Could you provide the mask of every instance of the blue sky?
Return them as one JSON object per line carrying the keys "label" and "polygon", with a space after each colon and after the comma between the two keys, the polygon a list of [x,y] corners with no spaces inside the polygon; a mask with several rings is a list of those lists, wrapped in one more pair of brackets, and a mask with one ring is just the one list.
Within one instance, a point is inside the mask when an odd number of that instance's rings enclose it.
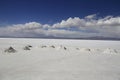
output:
{"label": "blue sky", "polygon": [[44,24],[45,23],[51,23],[58,22],[64,19],[66,19],[70,17],[79,17],[81,18],[91,14],[99,14],[100,17],[109,15],[118,16],[120,15],[120,7],[119,5],[120,1],[118,0],[0,0],[0,21],[2,25],[2,21],[5,25],[4,21],[7,24],[24,23],[32,21],[40,22]]}
{"label": "blue sky", "polygon": [[[74,38],[89,37],[101,36],[106,37],[112,37],[116,36],[119,37],[118,33],[120,32],[115,33],[118,28],[119,31],[120,24],[119,26],[120,6],[119,7],[120,0],[0,0],[0,31],[1,35],[0,36],[16,36],[25,37],[30,36],[30,35],[28,35],[28,32],[30,32],[29,34],[31,34],[31,37],[35,37],[37,34],[37,37],[46,36],[51,36],[64,37],[68,36],[69,37],[73,37],[74,35],[78,35]],[[13,31],[15,30],[9,31],[7,31],[8,28],[12,29],[18,27],[17,29],[20,28],[24,26],[25,29],[29,26],[25,27],[26,23],[28,25],[29,23],[30,27],[29,25],[30,29],[32,24],[32,27],[36,27],[37,26],[33,26],[37,24],[38,28],[37,27],[37,32],[33,29],[34,30],[29,30],[24,32],[18,31],[19,33],[16,34],[22,34],[20,35],[13,35],[17,33]],[[40,29],[41,31],[41,26],[45,29],[47,34],[45,34],[39,31]],[[87,27],[85,26],[89,24],[97,24],[89,28],[88,26]],[[47,25],[51,28],[44,28],[44,25]],[[91,15],[91,19],[86,19],[86,17],[90,17]],[[102,30],[104,26],[105,31],[101,31],[101,28]],[[6,32],[6,35],[3,31],[10,32],[7,34]],[[103,20],[101,24],[99,26],[99,24],[101,20]],[[65,31],[63,32],[67,34],[60,33],[60,32]],[[88,24],[82,23],[83,22],[89,23]],[[115,29],[114,32],[111,30]],[[55,25],[57,26],[57,28],[54,26]],[[54,33],[51,31],[55,31]],[[74,25],[72,24],[77,23]],[[56,25],[56,24],[58,24],[60,25]],[[104,34],[101,33],[105,32],[104,33]],[[91,35],[88,34],[91,33]],[[75,22],[80,22],[78,23]],[[63,20],[63,24],[62,22]],[[112,29],[111,27],[112,25]]]}

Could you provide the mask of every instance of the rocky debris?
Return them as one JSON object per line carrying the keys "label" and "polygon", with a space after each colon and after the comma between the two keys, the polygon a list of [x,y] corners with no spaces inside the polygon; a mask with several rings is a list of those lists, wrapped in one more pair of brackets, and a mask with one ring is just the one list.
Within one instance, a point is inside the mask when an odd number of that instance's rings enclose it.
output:
{"label": "rocky debris", "polygon": [[11,53],[15,53],[17,51],[12,47],[10,46],[9,48],[4,51],[5,52]]}

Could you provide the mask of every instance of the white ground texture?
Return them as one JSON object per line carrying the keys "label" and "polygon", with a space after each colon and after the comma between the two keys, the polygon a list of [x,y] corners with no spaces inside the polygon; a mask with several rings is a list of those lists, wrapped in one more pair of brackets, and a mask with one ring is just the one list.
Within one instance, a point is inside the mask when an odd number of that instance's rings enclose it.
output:
{"label": "white ground texture", "polygon": [[[93,40],[73,40],[45,39],[30,39],[20,38],[22,39],[16,38],[0,38],[0,80],[120,80],[120,41],[113,41]],[[18,52],[12,53],[5,52],[6,49],[10,47],[11,46]],[[26,50],[22,49],[27,45],[31,45],[33,47],[29,48],[32,50]],[[51,47],[52,45],[56,47],[55,48]],[[43,47],[41,46],[47,46],[45,47],[41,48]]]}

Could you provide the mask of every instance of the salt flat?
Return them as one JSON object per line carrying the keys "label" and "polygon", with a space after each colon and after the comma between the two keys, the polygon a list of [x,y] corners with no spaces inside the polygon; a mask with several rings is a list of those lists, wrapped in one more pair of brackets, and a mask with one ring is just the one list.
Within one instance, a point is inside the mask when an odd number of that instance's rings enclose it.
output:
{"label": "salt flat", "polygon": [[[0,80],[120,80],[120,41],[112,41],[94,40],[79,40],[53,39],[38,39],[12,38],[1,38],[0,41]],[[5,52],[6,49],[10,47],[11,46],[17,51],[14,53]],[[23,49],[26,45],[30,45],[32,46],[29,50],[25,50]],[[54,48],[50,46],[54,46],[56,48]],[[46,47],[41,47],[44,46]]]}

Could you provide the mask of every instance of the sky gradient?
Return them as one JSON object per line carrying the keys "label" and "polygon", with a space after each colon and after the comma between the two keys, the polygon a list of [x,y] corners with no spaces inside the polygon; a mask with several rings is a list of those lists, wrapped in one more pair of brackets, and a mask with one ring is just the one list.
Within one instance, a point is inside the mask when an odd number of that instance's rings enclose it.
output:
{"label": "sky gradient", "polygon": [[87,37],[105,37],[120,38],[119,34],[120,32],[120,7],[119,5],[120,1],[118,0],[0,0],[0,36],[27,37],[51,37],[49,36],[56,37],[80,38]]}

